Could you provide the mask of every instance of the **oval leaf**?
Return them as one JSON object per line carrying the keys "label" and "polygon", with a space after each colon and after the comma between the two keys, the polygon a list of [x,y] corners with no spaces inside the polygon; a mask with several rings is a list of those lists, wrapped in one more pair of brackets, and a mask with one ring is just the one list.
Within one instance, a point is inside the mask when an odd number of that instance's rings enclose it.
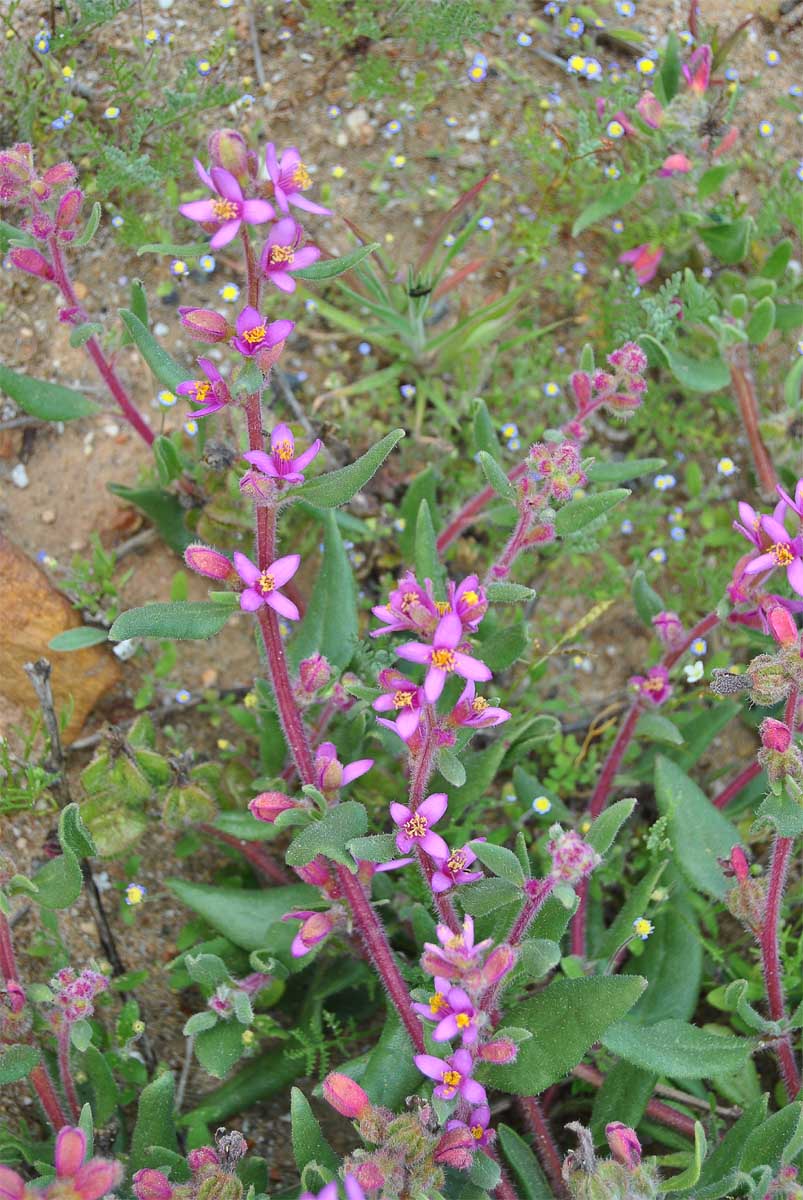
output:
{"label": "oval leaf", "polygon": [[301,279],[312,281],[327,280],[343,274],[352,269],[381,247],[379,243],[371,243],[360,247],[348,255],[336,258],[320,260],[308,267],[299,269],[293,272],[294,276]]}
{"label": "oval leaf", "polygon": [[132,311],[121,309],[120,315],[127,330],[142,356],[158,380],[167,388],[172,391],[187,378],[187,374],[161,346],[142,322]]}
{"label": "oval leaf", "polygon": [[40,380],[15,372],[0,364],[0,391],[4,392],[25,412],[44,421],[67,421],[92,415],[101,411],[100,406],[86,398],[79,392],[61,385]]}
{"label": "oval leaf", "polygon": [[572,500],[557,512],[555,520],[555,531],[562,537],[576,533],[620,503],[631,494],[629,489],[619,488],[610,491],[582,497]]}
{"label": "oval leaf", "polygon": [[48,644],[49,649],[62,652],[79,650],[108,641],[108,631],[102,628],[87,626],[82,626],[62,632],[55,636]]}
{"label": "oval leaf", "polygon": [[108,635],[110,640],[121,641],[136,637],[162,638],[178,640],[206,639],[218,633],[227,622],[233,610],[223,605],[212,602],[177,602],[173,603],[156,603],[130,610],[120,615],[111,627]]}
{"label": "oval leaf", "polygon": [[732,1074],[744,1067],[754,1047],[753,1041],[745,1038],[718,1035],[704,1031],[681,1020],[671,1019],[647,1026],[632,1020],[619,1021],[603,1033],[601,1040],[611,1052],[635,1065],[658,1075],[695,1079]]}
{"label": "oval leaf", "polygon": [[714,807],[702,791],[675,762],[659,755],[655,769],[655,789],[659,811],[668,818],[668,829],[675,859],[680,870],[694,886],[718,899],[723,899],[729,888],[717,859],[729,857],[732,847],[741,844],[737,830],[722,813]]}
{"label": "oval leaf", "polygon": [[387,435],[357,460],[347,466],[309,481],[291,493],[291,499],[301,498],[318,507],[328,508],[347,503],[371,479],[395,445],[405,436],[404,430],[396,429]]}

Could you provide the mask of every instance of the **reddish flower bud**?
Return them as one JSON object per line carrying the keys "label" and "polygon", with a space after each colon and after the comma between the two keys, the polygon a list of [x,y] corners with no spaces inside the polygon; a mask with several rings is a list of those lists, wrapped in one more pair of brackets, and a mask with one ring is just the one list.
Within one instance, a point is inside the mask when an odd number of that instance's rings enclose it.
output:
{"label": "reddish flower bud", "polygon": [[83,201],[83,192],[76,187],[66,192],[62,197],[58,206],[56,218],[56,227],[61,230],[70,229],[77,221]]}
{"label": "reddish flower bud", "polygon": [[443,1135],[435,1148],[433,1156],[435,1162],[441,1165],[451,1167],[458,1170],[467,1170],[471,1167],[476,1147],[476,1143],[469,1129],[464,1126],[447,1130]]}
{"label": "reddish flower bud", "polygon": [[498,1064],[507,1064],[515,1061],[518,1053],[517,1045],[510,1039],[503,1038],[496,1041],[487,1043],[481,1046],[478,1053],[481,1060]]}
{"label": "reddish flower bud", "polygon": [[351,1165],[351,1173],[356,1179],[361,1188],[369,1192],[382,1190],[385,1185],[385,1175],[376,1162],[369,1160],[365,1160]]}
{"label": "reddish flower bud", "polygon": [[329,883],[331,878],[329,870],[323,858],[317,857],[304,866],[297,868],[297,873],[303,881],[313,886],[319,887],[323,887]]}
{"label": "reddish flower bud", "polygon": [[326,686],[331,678],[331,668],[325,657],[320,654],[316,654],[299,662],[299,682],[305,693],[313,694]]}
{"label": "reddish flower bud", "polygon": [[77,169],[73,164],[67,161],[64,161],[46,169],[42,176],[42,180],[49,186],[55,186],[72,183],[77,177]]}
{"label": "reddish flower bud", "polygon": [[772,718],[766,718],[759,727],[759,732],[764,749],[785,753],[789,748],[792,742],[792,732],[786,724]]}
{"label": "reddish flower bud", "polygon": [[582,371],[577,371],[572,374],[570,378],[570,385],[574,394],[580,410],[583,411],[590,402],[592,397],[592,383],[590,375],[586,372]]}
{"label": "reddish flower bud", "polygon": [[635,1131],[631,1128],[619,1122],[613,1122],[606,1125],[606,1137],[612,1154],[615,1159],[630,1170],[635,1170],[641,1163],[641,1146]]}
{"label": "reddish flower bud", "polygon": [[252,799],[248,806],[249,810],[257,820],[272,824],[282,812],[299,807],[295,800],[284,794],[276,792],[264,792]]}
{"label": "reddish flower bud", "polygon": [[159,1170],[148,1168],[144,1168],[133,1174],[132,1187],[137,1200],[171,1200],[173,1189],[167,1177]]}
{"label": "reddish flower bud", "polygon": [[662,611],[652,618],[652,624],[658,637],[663,645],[669,647],[679,640],[683,634],[683,625],[677,613],[670,611]]}
{"label": "reddish flower bud", "polygon": [[482,967],[482,978],[485,986],[491,986],[497,982],[514,968],[517,960],[517,952],[511,945],[503,944],[494,949],[489,955]]}
{"label": "reddish flower bud", "polygon": [[769,610],[766,617],[767,624],[774,639],[780,645],[788,645],[795,644],[798,639],[798,630],[794,618],[788,610],[781,605],[776,605]]}
{"label": "reddish flower bud", "polygon": [[93,1158],[79,1168],[72,1181],[72,1191],[84,1200],[98,1200],[118,1185],[123,1175],[123,1165],[116,1161],[99,1158]]}
{"label": "reddish flower bud", "polygon": [[249,174],[248,169],[249,160],[247,143],[239,132],[229,129],[220,129],[212,132],[208,139],[208,151],[212,166],[223,168],[236,177],[241,184],[246,182]]}
{"label": "reddish flower bud", "polygon": [[219,1166],[219,1158],[215,1149],[211,1146],[204,1146],[190,1151],[187,1157],[187,1161],[189,1168],[192,1172],[197,1172],[205,1167],[214,1166]]}
{"label": "reddish flower bud", "polygon": [[663,107],[651,91],[645,91],[642,94],[636,106],[638,112],[642,119],[652,128],[659,128],[663,122],[664,116]]}
{"label": "reddish flower bud", "polygon": [[192,544],[185,549],[184,558],[188,567],[200,575],[220,581],[228,581],[237,578],[236,570],[228,558],[222,554],[201,544]]}
{"label": "reddish flower bud", "polygon": [[322,1086],[324,1099],[340,1114],[351,1119],[359,1119],[370,1105],[370,1101],[366,1092],[351,1078],[341,1073],[332,1072],[325,1079]]}
{"label": "reddish flower bud", "polygon": [[12,1013],[17,1013],[21,1011],[25,1003],[25,993],[20,983],[15,979],[9,978],[6,983],[6,994],[8,998],[8,1002]]}
{"label": "reddish flower bud", "polygon": [[29,274],[49,281],[54,278],[53,268],[38,250],[26,247],[15,247],[10,252],[9,258],[13,266]]}
{"label": "reddish flower bud", "polygon": [[183,306],[178,309],[183,326],[194,339],[210,344],[227,341],[234,335],[235,330],[228,322],[225,317],[213,310]]}
{"label": "reddish flower bud", "polygon": [[747,880],[749,876],[749,864],[744,850],[740,846],[736,845],[731,849],[730,862],[730,866],[734,876],[739,882],[743,882]]}

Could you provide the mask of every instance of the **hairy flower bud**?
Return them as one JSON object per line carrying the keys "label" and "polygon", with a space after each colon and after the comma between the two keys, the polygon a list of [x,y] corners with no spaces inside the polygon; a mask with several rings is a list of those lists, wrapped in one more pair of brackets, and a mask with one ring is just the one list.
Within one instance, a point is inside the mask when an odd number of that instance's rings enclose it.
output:
{"label": "hairy flower bud", "polygon": [[518,1054],[517,1044],[508,1038],[501,1038],[495,1041],[486,1043],[479,1048],[478,1056],[481,1060],[497,1064],[506,1064],[515,1062]]}
{"label": "hairy flower bud", "polygon": [[794,745],[792,731],[785,723],[767,717],[758,728],[763,748],[757,753],[757,760],[766,770],[770,783],[774,785],[780,784],[788,776],[799,783],[803,783],[803,757],[799,749]]}
{"label": "hairy flower bud", "polygon": [[341,1073],[332,1072],[325,1079],[322,1086],[324,1099],[340,1114],[351,1119],[360,1119],[367,1108],[371,1106],[367,1093],[351,1078]]}
{"label": "hairy flower bud", "polygon": [[613,1158],[632,1171],[641,1164],[641,1146],[636,1133],[634,1129],[620,1122],[607,1123],[605,1133]]}
{"label": "hairy flower bud", "polygon": [[440,1165],[450,1167],[457,1170],[468,1170],[471,1166],[476,1148],[475,1139],[467,1127],[463,1126],[448,1130],[443,1134],[436,1146],[433,1155],[434,1161]]}
{"label": "hairy flower bud", "polygon": [[171,1200],[173,1189],[167,1177],[161,1171],[150,1168],[143,1168],[134,1174],[132,1181],[132,1189],[138,1200]]}
{"label": "hairy flower bud", "polygon": [[50,187],[56,187],[72,183],[77,177],[77,169],[70,161],[64,161],[47,168],[42,175],[43,182]]}
{"label": "hairy flower bud", "polygon": [[771,656],[761,653],[751,662],[746,672],[753,701],[760,706],[769,707],[784,699],[787,695],[790,687],[790,680],[780,655]]}
{"label": "hairy flower bud", "polygon": [[779,645],[785,646],[797,644],[798,639],[798,629],[793,616],[786,608],[779,604],[772,607],[766,615],[766,622],[774,639]]}
{"label": "hairy flower bud", "polygon": [[225,582],[237,579],[237,573],[231,561],[224,555],[212,549],[201,544],[192,544],[185,549],[184,556],[185,562],[190,569],[203,576]]}
{"label": "hairy flower bud", "polygon": [[786,724],[773,718],[766,718],[759,727],[759,732],[762,744],[765,749],[778,752],[782,754],[789,750],[792,742],[792,731]]}
{"label": "hairy flower bud", "polygon": [[211,1167],[216,1168],[220,1165],[218,1155],[215,1149],[211,1146],[203,1146],[190,1151],[187,1157],[187,1163],[191,1172],[196,1173]]}
{"label": "hairy flower bud", "polygon": [[208,344],[213,344],[229,340],[236,332],[223,315],[209,309],[182,306],[178,309],[182,324],[193,338]]}
{"label": "hairy flower bud", "polygon": [[578,405],[580,412],[583,412],[590,403],[592,396],[592,383],[591,376],[586,371],[575,371],[570,377],[570,385]]}
{"label": "hairy flower bud", "polygon": [[78,188],[73,188],[66,192],[61,199],[58,206],[56,218],[56,227],[60,230],[70,230],[77,221],[83,201],[83,192]]}
{"label": "hairy flower bud", "polygon": [[325,657],[320,654],[316,654],[299,662],[299,683],[305,693],[312,695],[326,687],[331,677],[331,668]]}
{"label": "hairy flower bud", "polygon": [[207,143],[211,166],[223,168],[231,173],[242,185],[248,180],[249,172],[249,160],[247,143],[240,133],[231,129],[220,129],[212,132],[209,136]]}
{"label": "hairy flower bud", "polygon": [[256,819],[272,825],[282,812],[299,807],[298,803],[291,797],[279,792],[263,792],[250,801],[248,806],[249,810]]}
{"label": "hairy flower bud", "polygon": [[13,266],[26,273],[48,281],[54,279],[54,273],[50,264],[38,250],[28,247],[15,247],[10,251],[9,258]]}
{"label": "hairy flower bud", "polygon": [[601,860],[596,851],[573,830],[564,831],[556,824],[550,828],[551,839],[547,844],[547,849],[552,859],[551,877],[555,880],[575,885],[590,874]]}
{"label": "hairy flower bud", "polygon": [[683,635],[683,625],[678,615],[672,611],[661,611],[652,618],[652,624],[659,639],[664,646],[670,647],[679,641]]}

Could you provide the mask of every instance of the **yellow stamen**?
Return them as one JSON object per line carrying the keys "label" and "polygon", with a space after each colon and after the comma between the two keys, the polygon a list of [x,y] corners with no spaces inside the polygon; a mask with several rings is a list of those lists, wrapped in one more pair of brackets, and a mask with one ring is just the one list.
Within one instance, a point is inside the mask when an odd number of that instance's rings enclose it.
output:
{"label": "yellow stamen", "polygon": [[417,838],[422,837],[427,833],[428,827],[428,823],[425,817],[420,814],[416,813],[404,824],[404,831],[407,836],[411,838]]}
{"label": "yellow stamen", "polygon": [[294,249],[290,246],[273,245],[270,250],[269,261],[272,265],[281,263],[292,264],[294,260]]}
{"label": "yellow stamen", "polygon": [[479,1140],[482,1138],[485,1131],[481,1125],[478,1124],[470,1127],[470,1133],[474,1139]]}
{"label": "yellow stamen", "polygon": [[451,611],[451,607],[449,603],[445,601],[434,601],[436,609],[441,616],[445,615]]}
{"label": "yellow stamen", "polygon": [[242,336],[247,343],[252,344],[258,344],[264,340],[266,335],[266,326],[260,325],[244,332]]}
{"label": "yellow stamen", "polygon": [[465,1029],[470,1023],[470,1018],[468,1014],[464,1013],[459,1013],[456,1017],[456,1023],[459,1029]]}
{"label": "yellow stamen", "polygon": [[484,712],[489,706],[488,701],[483,697],[475,697],[472,703],[472,707],[473,711],[480,713]]}
{"label": "yellow stamen", "polygon": [[293,445],[286,439],[273,446],[273,453],[283,462],[287,462],[291,460],[293,456]]}
{"label": "yellow stamen", "polygon": [[275,589],[275,579],[269,572],[263,572],[259,577],[256,583],[256,590],[263,595],[270,593]]}
{"label": "yellow stamen", "polygon": [[448,1087],[455,1090],[459,1085],[461,1081],[461,1075],[458,1071],[451,1069],[443,1073],[443,1083]]}
{"label": "yellow stamen", "polygon": [[401,602],[401,610],[403,613],[407,613],[411,607],[419,601],[418,593],[408,592],[403,594]]}
{"label": "yellow stamen", "polygon": [[312,184],[312,179],[307,169],[303,163],[299,163],[294,169],[291,177],[293,182],[299,190],[307,190]]}
{"label": "yellow stamen", "polygon": [[430,1010],[433,1015],[437,1015],[444,1010],[447,1006],[445,999],[442,993],[437,992],[430,997],[429,1004]]}
{"label": "yellow stamen", "polygon": [[195,394],[194,399],[199,402],[203,402],[206,398],[210,390],[210,385],[207,381],[194,381]]}
{"label": "yellow stamen", "polygon": [[431,656],[431,664],[438,669],[448,672],[454,671],[455,665],[455,655],[450,649],[433,649]]}
{"label": "yellow stamen", "polygon": [[238,207],[233,201],[226,199],[221,198],[212,200],[212,208],[216,219],[220,221],[226,221],[235,219],[238,215]]}
{"label": "yellow stamen", "polygon": [[794,559],[794,554],[788,544],[779,542],[772,545],[769,552],[774,556],[776,564],[781,567],[787,567]]}
{"label": "yellow stamen", "polygon": [[466,864],[465,856],[462,852],[458,851],[453,853],[447,861],[446,865],[449,872],[454,874],[460,872],[465,868]]}
{"label": "yellow stamen", "polygon": [[471,590],[464,593],[462,598],[464,602],[471,606],[473,606],[479,603],[479,596],[475,591]]}
{"label": "yellow stamen", "polygon": [[394,707],[397,709],[412,707],[413,699],[413,693],[399,690],[394,693],[393,699]]}

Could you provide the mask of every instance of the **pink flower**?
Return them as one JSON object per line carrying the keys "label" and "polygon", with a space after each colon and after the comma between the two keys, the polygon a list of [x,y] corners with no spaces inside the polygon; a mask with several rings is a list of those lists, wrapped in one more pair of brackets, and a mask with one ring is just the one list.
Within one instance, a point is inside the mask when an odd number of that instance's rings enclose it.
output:
{"label": "pink flower", "polygon": [[451,581],[448,586],[449,599],[447,612],[455,613],[460,619],[465,629],[475,631],[478,627],[488,608],[487,596],[476,575],[469,575],[456,587]]}
{"label": "pink flower", "polygon": [[250,451],[242,457],[266,475],[288,484],[298,484],[304,481],[304,471],[318,454],[322,446],[321,440],[317,439],[301,454],[295,457],[295,446],[293,434],[287,424],[281,423],[273,429],[271,436],[271,450],[269,454],[263,451]]}
{"label": "pink flower", "polygon": [[601,861],[596,851],[573,830],[563,831],[558,824],[550,829],[551,839],[546,846],[552,860],[551,879],[575,885],[590,874]]}
{"label": "pink flower", "polygon": [[197,361],[207,379],[182,381],[177,387],[175,393],[188,396],[194,402],[205,406],[192,412],[193,417],[209,415],[217,412],[231,402],[231,396],[227,385],[214,363],[207,358],[199,357]]}
{"label": "pink flower", "polygon": [[9,258],[14,267],[30,275],[49,281],[54,278],[53,268],[39,251],[31,247],[15,247],[10,251]]}
{"label": "pink flower", "polygon": [[448,718],[449,722],[462,727],[485,728],[498,725],[510,719],[511,713],[499,707],[489,705],[488,701],[481,697],[475,695],[475,683],[469,679],[457,703]]}
{"label": "pink flower", "polygon": [[684,174],[690,172],[693,164],[687,156],[681,153],[677,153],[671,155],[666,158],[658,172],[659,177],[670,177],[679,174]]}
{"label": "pink flower", "polygon": [[396,837],[396,846],[405,855],[416,845],[425,853],[436,858],[444,858],[448,856],[448,846],[441,836],[433,832],[432,828],[446,812],[448,801],[446,794],[434,793],[426,798],[414,812],[407,806],[397,803],[391,803],[390,808],[391,817],[400,830]]}
{"label": "pink flower", "polygon": [[56,1141],[54,1162],[58,1180],[70,1180],[73,1194],[80,1200],[98,1200],[118,1184],[122,1178],[123,1172],[121,1163],[101,1158],[93,1158],[84,1163],[87,1142],[85,1133],[77,1127],[65,1126],[59,1131]]}
{"label": "pink flower", "polygon": [[697,48],[692,55],[688,64],[684,64],[682,68],[683,75],[689,90],[698,96],[704,95],[709,85],[712,60],[712,54],[711,47],[706,44]]}
{"label": "pink flower", "polygon": [[384,691],[371,705],[376,712],[386,712],[393,711],[398,714],[395,721],[379,718],[379,723],[395,732],[405,743],[411,738],[418,728],[421,716],[422,690],[419,686],[403,677],[400,672],[393,669],[385,669],[380,672],[379,681]]}
{"label": "pink flower", "polygon": [[639,285],[643,286],[652,280],[656,275],[664,253],[663,248],[650,244],[642,244],[637,247],[627,251],[620,255],[618,261],[632,266]]}
{"label": "pink flower", "polygon": [[294,328],[294,322],[287,320],[280,320],[269,324],[255,308],[248,306],[239,314],[236,324],[236,335],[231,342],[237,350],[246,357],[251,357],[262,351],[269,350],[283,342]]}
{"label": "pink flower", "polygon": [[405,660],[428,665],[424,686],[425,698],[433,705],[441,695],[449,674],[455,673],[466,679],[489,680],[492,676],[490,669],[482,662],[457,649],[463,637],[463,627],[460,618],[453,612],[441,618],[435,630],[432,646],[415,643],[406,643],[397,649],[396,654]]}
{"label": "pink flower", "polygon": [[435,978],[436,991],[427,1005],[418,1003],[413,1005],[414,1010],[425,1019],[438,1022],[432,1034],[434,1040],[439,1042],[448,1041],[459,1035],[463,1045],[470,1045],[476,1042],[479,1032],[476,1021],[476,1011],[466,991],[459,987],[452,987],[447,979]]}
{"label": "pink flower", "polygon": [[669,647],[676,643],[683,635],[683,625],[679,616],[674,611],[661,611],[653,617],[651,622],[661,643],[665,646]]}
{"label": "pink flower", "polygon": [[292,578],[298,570],[301,560],[300,555],[294,554],[282,557],[268,566],[265,571],[261,571],[253,562],[240,552],[234,552],[234,563],[237,573],[246,586],[240,597],[240,607],[245,611],[254,612],[263,604],[268,605],[280,615],[290,620],[298,620],[300,615],[296,605],[278,590]]}
{"label": "pink flower", "polygon": [[494,1131],[488,1127],[490,1120],[490,1109],[486,1103],[471,1111],[466,1121],[451,1120],[447,1122],[445,1129],[449,1130],[461,1127],[468,1129],[477,1146],[483,1147],[488,1146],[495,1136]]}
{"label": "pink flower", "polygon": [[329,936],[337,923],[337,917],[332,911],[324,912],[316,912],[309,910],[298,910],[284,914],[281,920],[299,919],[303,922],[291,945],[291,955],[295,958],[303,957],[313,948]]}
{"label": "pink flower", "polygon": [[136,1172],[132,1179],[132,1189],[138,1200],[171,1200],[173,1189],[167,1177],[161,1171],[151,1168],[143,1168]]}
{"label": "pink flower", "polygon": [[639,114],[646,124],[652,128],[657,129],[662,125],[664,118],[664,111],[662,106],[653,93],[649,90],[642,93],[636,107]]}
{"label": "pink flower", "polygon": [[782,754],[789,750],[792,743],[792,731],[785,723],[772,718],[765,718],[759,728],[759,732],[762,744],[765,749],[775,751]]}
{"label": "pink flower", "polygon": [[387,633],[413,630],[428,637],[436,627],[440,614],[431,594],[431,584],[428,579],[426,588],[419,584],[414,574],[408,571],[400,579],[397,588],[390,592],[388,605],[373,607],[372,612],[387,627],[371,631],[371,637],[375,638]]}
{"label": "pink flower", "polygon": [[311,266],[321,255],[320,249],[311,245],[301,246],[305,231],[291,216],[280,220],[272,227],[262,253],[260,261],[261,270],[266,279],[284,292],[291,293],[296,289],[296,282],[292,277],[292,272]]}
{"label": "pink flower", "polygon": [[776,490],[781,499],[789,510],[793,512],[803,521],[803,477],[797,481],[793,497],[780,484],[776,485]]}
{"label": "pink flower", "polygon": [[448,853],[441,859],[436,859],[437,867],[432,876],[431,885],[434,892],[439,894],[449,891],[454,886],[475,881],[482,878],[482,871],[470,871],[466,869],[476,860],[476,855],[468,845]]}
{"label": "pink flower", "polygon": [[278,792],[263,792],[252,799],[247,807],[255,819],[272,824],[282,812],[301,807],[292,797]]}
{"label": "pink flower", "polygon": [[317,749],[314,764],[316,784],[322,792],[327,793],[339,790],[369,771],[373,765],[374,760],[370,759],[358,760],[345,766],[338,760],[336,748],[332,742],[324,742]]}
{"label": "pink flower", "polygon": [[479,964],[485,951],[493,944],[490,938],[476,944],[474,938],[474,923],[472,917],[465,915],[461,931],[457,934],[447,925],[439,924],[436,929],[436,935],[440,944],[424,943],[421,963],[424,970],[431,975],[449,980],[462,978],[464,974]]}
{"label": "pink flower", "polygon": [[433,1094],[441,1099],[450,1100],[458,1095],[469,1104],[484,1104],[486,1100],[485,1088],[472,1078],[473,1062],[470,1052],[461,1048],[445,1060],[426,1054],[415,1055],[414,1061],[419,1070],[426,1076],[438,1082]]}
{"label": "pink flower", "polygon": [[785,568],[790,586],[799,594],[803,596],[803,538],[790,536],[783,525],[776,517],[764,516],[761,520],[761,527],[771,540],[768,550],[746,565],[745,574],[751,575],[779,568]]}
{"label": "pink flower", "polygon": [[794,645],[798,642],[799,632],[794,617],[782,603],[771,605],[766,614],[766,624],[776,643],[782,646]]}
{"label": "pink flower", "polygon": [[26,1187],[25,1182],[21,1176],[15,1171],[8,1167],[0,1165],[0,1200],[22,1200],[25,1195]]}
{"label": "pink flower", "polygon": [[180,306],[178,310],[182,324],[187,330],[191,337],[208,344],[214,344],[229,340],[234,331],[225,317],[214,310],[185,306]]}
{"label": "pink flower", "polygon": [[632,1171],[636,1169],[641,1163],[641,1147],[636,1131],[620,1122],[611,1122],[606,1125],[605,1134],[614,1159]]}
{"label": "pink flower", "polygon": [[274,143],[268,143],[266,147],[266,167],[273,186],[277,205],[284,214],[288,213],[291,204],[308,212],[323,215],[332,215],[331,211],[305,198],[303,194],[312,184],[311,176],[301,160],[299,152],[295,147],[288,148],[278,160]]}
{"label": "pink flower", "polygon": [[640,675],[632,676],[629,680],[629,684],[641,698],[645,699],[654,706],[658,707],[664,703],[673,692],[669,682],[668,670],[663,666],[659,665],[648,670],[646,677]]}
{"label": "pink flower", "polygon": [[236,237],[242,223],[260,224],[273,219],[275,211],[272,205],[262,199],[245,199],[239,181],[224,167],[212,167],[210,172],[206,171],[199,161],[195,159],[195,168],[202,182],[216,194],[213,199],[193,201],[179,206],[179,211],[188,218],[203,223],[215,224],[217,229],[210,241],[210,248],[217,250],[228,244]]}

